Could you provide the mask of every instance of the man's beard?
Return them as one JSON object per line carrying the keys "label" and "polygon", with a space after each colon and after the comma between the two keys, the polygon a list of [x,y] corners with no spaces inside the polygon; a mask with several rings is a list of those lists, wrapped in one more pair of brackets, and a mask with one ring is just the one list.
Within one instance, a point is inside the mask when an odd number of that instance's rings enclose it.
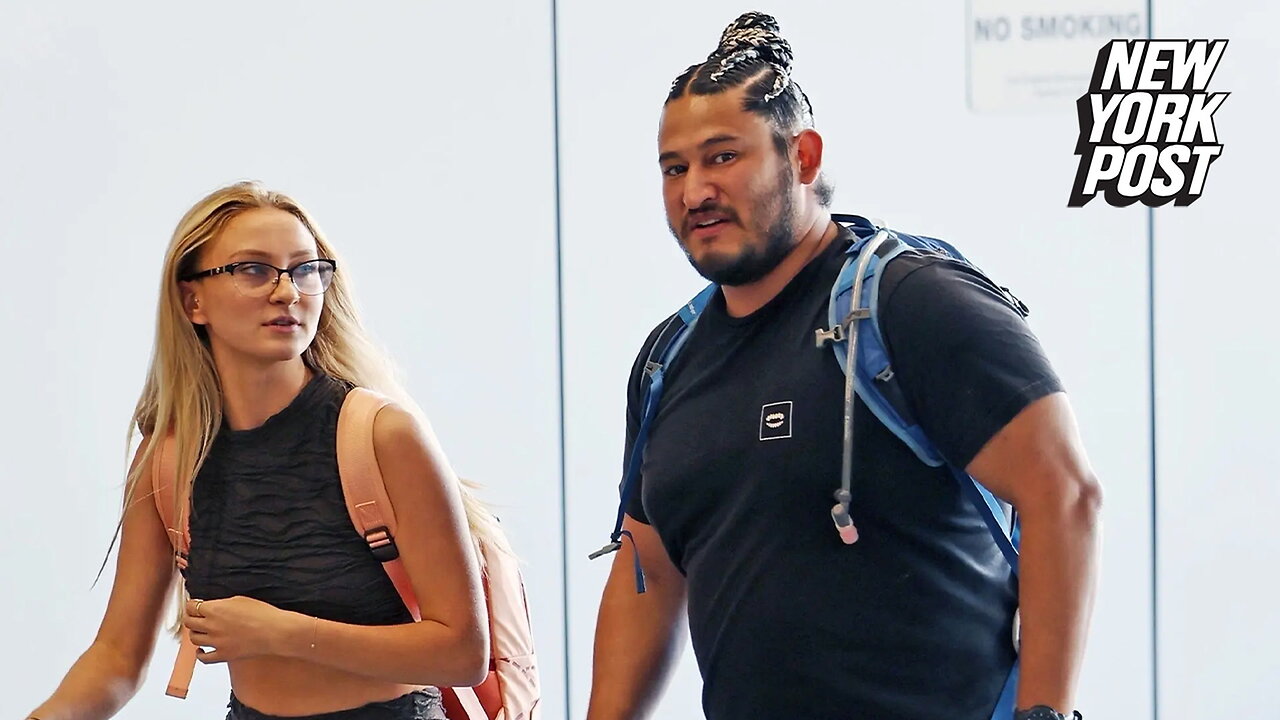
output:
{"label": "man's beard", "polygon": [[[696,271],[711,282],[726,286],[739,286],[759,281],[777,267],[790,253],[796,244],[794,214],[794,204],[791,192],[791,168],[784,164],[778,183],[771,194],[780,200],[780,206],[774,220],[768,228],[753,228],[755,235],[764,241],[761,246],[745,246],[737,256],[712,256],[700,262],[686,249],[685,254]],[[759,213],[753,213],[753,217],[759,218]]]}

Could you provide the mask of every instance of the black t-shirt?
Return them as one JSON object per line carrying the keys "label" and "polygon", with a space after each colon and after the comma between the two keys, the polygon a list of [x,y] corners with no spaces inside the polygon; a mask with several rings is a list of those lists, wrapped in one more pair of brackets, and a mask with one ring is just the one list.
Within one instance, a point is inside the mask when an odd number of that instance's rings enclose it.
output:
{"label": "black t-shirt", "polygon": [[[814,330],[827,327],[829,293],[852,235],[845,233],[809,264],[769,304],[747,317],[731,318],[717,292],[667,375],[666,386],[628,514],[654,527],[674,564],[687,576],[690,633],[704,683],[703,705],[707,718],[989,718],[1014,657],[1010,638],[1017,583],[983,522],[945,468],[928,468],[861,403],[857,401],[851,512],[861,536],[853,546],[841,543],[829,515],[840,479],[844,376],[831,350],[814,346]],[[960,263],[909,251],[885,267],[880,292],[880,320],[892,360],[917,420],[949,462],[964,468],[990,438],[1030,402],[1062,388],[1028,325],[989,281]],[[642,412],[642,367],[663,324],[651,333],[632,370],[628,401],[627,456]]]}

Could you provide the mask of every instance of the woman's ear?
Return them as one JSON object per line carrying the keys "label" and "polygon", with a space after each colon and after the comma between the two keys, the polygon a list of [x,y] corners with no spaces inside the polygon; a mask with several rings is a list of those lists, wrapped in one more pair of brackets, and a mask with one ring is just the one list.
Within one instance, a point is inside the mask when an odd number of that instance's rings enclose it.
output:
{"label": "woman's ear", "polygon": [[181,282],[180,287],[184,312],[188,318],[193,324],[200,325],[206,325],[208,322],[200,303],[196,290],[195,284],[191,282]]}

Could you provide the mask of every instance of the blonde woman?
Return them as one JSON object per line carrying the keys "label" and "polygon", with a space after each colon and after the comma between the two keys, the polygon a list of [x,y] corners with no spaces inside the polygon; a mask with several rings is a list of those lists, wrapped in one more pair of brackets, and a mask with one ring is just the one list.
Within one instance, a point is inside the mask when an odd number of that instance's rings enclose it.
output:
{"label": "blonde woman", "polygon": [[[336,253],[305,210],[290,198],[250,182],[219,189],[195,205],[178,224],[165,260],[152,365],[133,419],[143,438],[128,473],[118,564],[111,596],[99,633],[50,698],[30,715],[41,720],[109,718],[132,697],[145,674],[176,573],[173,550],[152,498],[147,474],[159,438],[176,437],[179,498],[190,497],[190,554],[178,583],[179,621],[189,630],[204,664],[227,664],[232,690],[228,720],[317,717],[327,720],[444,718],[437,686],[475,685],[485,677],[488,663],[488,626],[474,541],[502,542],[490,516],[457,480],[425,420],[394,382],[385,363],[364,336]],[[374,447],[396,515],[415,519],[402,523],[396,541],[421,606],[422,622],[414,622],[381,567],[351,525],[336,469],[335,436],[338,411],[350,387],[369,387],[399,400],[376,416]]]}

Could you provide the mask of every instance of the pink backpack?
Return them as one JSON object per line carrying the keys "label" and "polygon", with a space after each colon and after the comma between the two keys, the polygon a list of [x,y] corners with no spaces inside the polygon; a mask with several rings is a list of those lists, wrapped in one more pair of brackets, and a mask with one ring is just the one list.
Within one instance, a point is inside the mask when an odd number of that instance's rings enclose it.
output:
{"label": "pink backpack", "polygon": [[[481,545],[482,576],[489,619],[491,650],[490,670],[485,680],[475,687],[441,688],[447,717],[457,720],[538,720],[540,690],[529,615],[522,578],[516,560],[504,552]],[[420,619],[418,602],[393,540],[398,526],[376,459],[373,440],[374,417],[390,400],[372,391],[356,387],[348,394],[340,412],[337,433],[337,459],[347,507],[356,531],[367,541],[416,621]],[[157,510],[167,530],[179,568],[186,568],[190,536],[185,512],[180,532],[174,517],[175,440],[171,435],[157,451],[151,472]],[[167,694],[185,699],[196,661],[196,649],[184,627]]]}

